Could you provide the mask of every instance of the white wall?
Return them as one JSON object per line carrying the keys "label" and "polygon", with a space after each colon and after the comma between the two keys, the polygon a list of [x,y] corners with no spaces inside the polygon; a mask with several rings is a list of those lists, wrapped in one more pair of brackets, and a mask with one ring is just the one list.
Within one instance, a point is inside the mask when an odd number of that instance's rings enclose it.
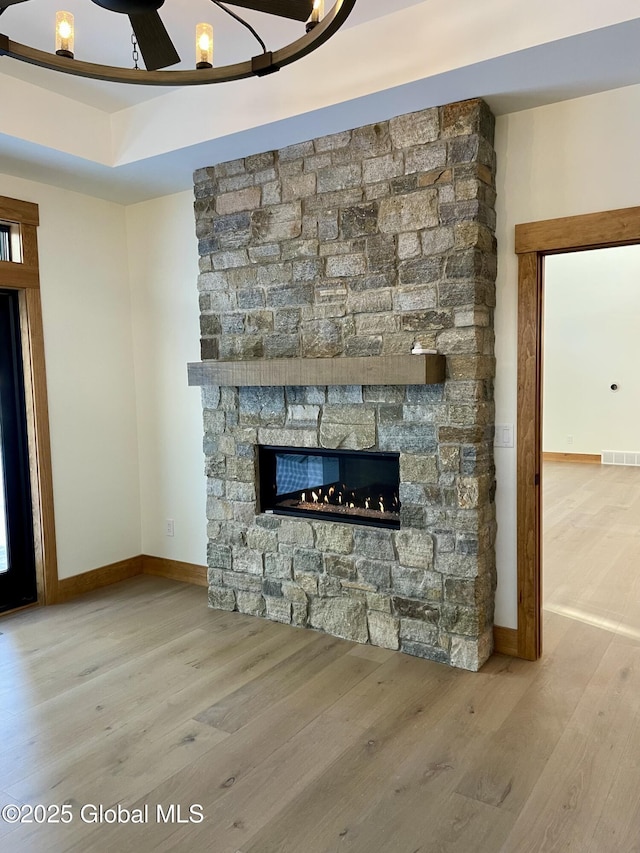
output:
{"label": "white wall", "polygon": [[[34,182],[0,175],[0,194],[38,203],[40,209],[39,251],[52,454],[59,578],[65,578],[142,553],[200,564],[206,563],[206,484],[202,446],[202,421],[199,389],[187,386],[186,363],[199,360],[198,254],[191,191],[127,208]],[[166,518],[175,520],[175,537],[165,536]]]}
{"label": "white wall", "polygon": [[49,408],[59,578],[69,577],[140,553],[140,519],[132,339],[124,209],[117,205],[49,186],[0,174],[0,194],[37,203],[40,211],[39,254]]}
{"label": "white wall", "polygon": [[[621,247],[551,256],[545,259],[544,284],[544,360],[543,449],[547,451],[598,454],[604,450],[640,450],[640,379],[637,374],[640,360],[640,246]],[[612,392],[611,384],[617,384],[619,390]]]}
{"label": "white wall", "polygon": [[[496,326],[497,375],[496,380],[496,423],[516,423],[517,264],[514,252],[514,226],[518,223],[640,205],[640,172],[637,155],[637,141],[640,136],[640,85],[587,97],[499,117],[496,124],[496,146],[498,161],[498,268]],[[517,615],[515,511],[516,480],[515,449],[497,448],[496,452],[498,531],[497,549],[498,585],[496,604],[496,624],[515,628]]]}
{"label": "white wall", "polygon": [[[203,565],[206,561],[206,484],[202,446],[203,436],[200,391],[187,385],[187,362],[199,361],[198,251],[193,210],[193,195],[190,191],[131,206],[126,210],[133,316],[137,411],[140,454],[142,553]],[[165,519],[174,519],[175,537],[166,537]]]}

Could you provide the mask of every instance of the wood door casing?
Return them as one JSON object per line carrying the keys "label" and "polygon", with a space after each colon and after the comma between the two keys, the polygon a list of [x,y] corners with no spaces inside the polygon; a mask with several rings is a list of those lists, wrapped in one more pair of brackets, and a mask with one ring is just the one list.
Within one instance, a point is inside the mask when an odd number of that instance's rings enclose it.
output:
{"label": "wood door casing", "polygon": [[542,653],[542,554],[541,496],[543,309],[543,265],[545,255],[621,246],[640,243],[640,207],[622,209],[521,224],[515,227],[515,250],[518,255],[518,358],[517,413],[517,573],[518,606],[517,656],[531,660],[537,660]]}
{"label": "wood door casing", "polygon": [[14,223],[19,229],[22,254],[18,262],[0,261],[0,287],[19,291],[24,380],[26,403],[36,567],[39,604],[50,604],[57,600],[58,580],[51,457],[42,314],[41,308],[37,234],[39,219],[38,206],[33,203],[0,196],[0,221]]}

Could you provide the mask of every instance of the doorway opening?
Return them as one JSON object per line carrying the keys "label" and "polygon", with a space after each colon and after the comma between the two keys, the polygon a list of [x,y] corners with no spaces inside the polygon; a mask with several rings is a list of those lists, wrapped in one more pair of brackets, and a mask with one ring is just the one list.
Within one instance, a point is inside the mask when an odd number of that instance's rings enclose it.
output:
{"label": "doorway opening", "polygon": [[640,553],[640,451],[640,433],[640,380],[636,372],[640,359],[640,244],[552,255],[545,258],[544,268],[542,488],[543,492],[543,610],[602,628],[610,632],[640,637],[640,616],[633,603],[640,588],[634,572]]}
{"label": "doorway opening", "polygon": [[542,652],[542,583],[541,570],[542,540],[542,417],[543,337],[543,284],[544,258],[555,254],[636,244],[640,244],[640,207],[531,223],[516,226],[516,250],[519,260],[518,315],[517,490],[517,550],[518,622],[515,645],[518,656],[532,660],[539,658]]}

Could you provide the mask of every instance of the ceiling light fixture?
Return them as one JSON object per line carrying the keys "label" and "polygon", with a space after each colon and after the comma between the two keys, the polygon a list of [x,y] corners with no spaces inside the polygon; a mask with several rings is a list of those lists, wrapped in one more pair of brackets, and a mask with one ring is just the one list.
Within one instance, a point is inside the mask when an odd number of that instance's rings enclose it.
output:
{"label": "ceiling light fixture", "polygon": [[199,23],[196,28],[196,69],[209,69],[213,67],[213,27],[207,23]]}
{"label": "ceiling light fixture", "polygon": [[56,55],[74,59],[74,15],[65,11],[59,11],[56,15],[55,40],[55,49]]}
{"label": "ceiling light fixture", "polygon": [[[125,14],[129,17],[135,40],[146,65],[146,70],[96,64],[74,59],[73,32],[73,17],[66,13],[62,27],[56,21],[56,53],[50,53],[12,41],[5,35],[0,34],[0,55],[49,69],[87,78],[123,83],[163,86],[186,86],[233,81],[253,76],[266,76],[304,57],[322,45],[338,31],[354,8],[356,0],[336,0],[332,8],[324,15],[324,0],[224,0],[231,5],[290,19],[306,24],[306,32],[299,39],[276,51],[269,51],[253,27],[219,0],[211,0],[214,4],[249,29],[261,45],[262,53],[240,63],[217,67],[213,67],[213,30],[209,27],[204,36],[199,24],[196,36],[196,68],[192,70],[162,70],[181,61],[158,12],[165,0],[91,0],[97,5],[109,11]],[[0,0],[0,16],[11,6],[27,0]]]}

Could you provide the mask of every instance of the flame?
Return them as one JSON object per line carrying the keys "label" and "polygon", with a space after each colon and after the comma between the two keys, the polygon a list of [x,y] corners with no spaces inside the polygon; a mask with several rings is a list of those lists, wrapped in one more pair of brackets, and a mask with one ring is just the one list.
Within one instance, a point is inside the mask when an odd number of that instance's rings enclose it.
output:
{"label": "flame", "polygon": [[347,489],[343,484],[341,491],[339,486],[327,484],[309,491],[305,490],[298,493],[300,504],[312,503],[318,505],[318,511],[322,507],[328,509],[332,506],[339,506],[348,510],[357,510],[374,511],[385,514],[392,512],[398,514],[400,505],[398,493],[380,494],[376,497],[370,495],[366,496],[358,494],[358,490]]}

